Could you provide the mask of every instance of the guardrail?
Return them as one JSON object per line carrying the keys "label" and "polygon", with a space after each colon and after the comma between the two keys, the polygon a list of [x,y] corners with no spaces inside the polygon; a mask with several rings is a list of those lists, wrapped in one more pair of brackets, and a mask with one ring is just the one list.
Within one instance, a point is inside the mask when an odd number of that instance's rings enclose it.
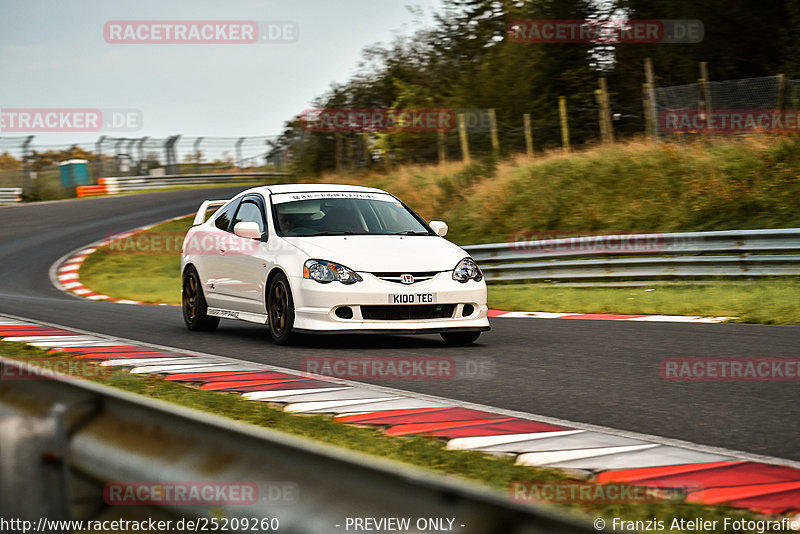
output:
{"label": "guardrail", "polygon": [[19,202],[23,199],[21,198],[22,192],[22,188],[0,188],[0,204],[6,204]]}
{"label": "guardrail", "polygon": [[97,185],[76,187],[76,193],[78,197],[100,195],[142,190],[168,188],[172,187],[203,184],[253,182],[258,183],[265,183],[270,178],[285,178],[288,173],[272,172],[242,172],[240,173],[221,173],[187,174],[152,176],[114,177],[99,178]]}
{"label": "guardrail", "polygon": [[487,281],[553,280],[557,281],[615,279],[654,279],[672,277],[742,277],[800,275],[800,228],[770,229],[654,234],[607,235],[475,245],[464,247],[481,267]]}
{"label": "guardrail", "polygon": [[[0,381],[0,486],[0,517],[15,517],[35,521],[44,515],[50,519],[91,518],[104,506],[102,489],[110,481],[144,481],[162,485],[174,481],[208,483],[249,482],[268,489],[253,502],[245,505],[217,504],[210,506],[164,503],[155,513],[187,517],[222,517],[230,519],[277,518],[281,532],[317,533],[343,531],[347,517],[453,518],[460,533],[596,533],[594,528],[575,519],[555,514],[552,508],[513,503],[508,494],[449,477],[434,474],[396,462],[376,458],[124,392],[109,387],[64,376],[14,360],[0,357],[5,376],[26,378]],[[294,499],[270,498],[270,488],[294,487]],[[104,519],[113,518],[113,509],[103,511]]]}

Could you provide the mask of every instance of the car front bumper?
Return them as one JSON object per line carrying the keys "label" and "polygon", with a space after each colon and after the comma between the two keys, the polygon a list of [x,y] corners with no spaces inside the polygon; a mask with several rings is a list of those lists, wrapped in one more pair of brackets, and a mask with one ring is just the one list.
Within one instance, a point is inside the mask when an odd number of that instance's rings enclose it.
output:
{"label": "car front bumper", "polygon": [[[364,280],[347,286],[339,282],[324,284],[299,277],[290,277],[295,307],[294,330],[300,332],[329,333],[359,332],[376,333],[406,333],[410,334],[489,330],[486,300],[487,291],[485,282],[470,281],[463,283],[452,280],[450,271],[437,274],[433,279],[409,285],[385,281],[367,273],[360,273]],[[428,304],[391,304],[389,295],[413,295],[435,295],[435,302]],[[344,318],[336,314],[340,308],[349,308],[353,318]],[[376,314],[387,317],[379,319],[374,318]],[[426,318],[428,310],[434,317]]]}

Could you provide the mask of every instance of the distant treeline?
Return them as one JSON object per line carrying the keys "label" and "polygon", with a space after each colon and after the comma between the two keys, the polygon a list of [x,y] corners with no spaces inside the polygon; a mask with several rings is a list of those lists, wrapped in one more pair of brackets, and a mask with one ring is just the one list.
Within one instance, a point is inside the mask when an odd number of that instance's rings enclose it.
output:
{"label": "distant treeline", "polygon": [[[617,138],[644,132],[642,97],[645,57],[652,58],[657,87],[695,83],[700,76],[699,61],[707,62],[709,80],[726,80],[783,74],[789,79],[800,77],[800,0],[771,0],[757,3],[750,0],[542,0],[444,0],[433,22],[387,44],[376,44],[365,49],[358,74],[333,86],[313,103],[314,108],[495,109],[502,154],[525,150],[523,114],[530,113],[536,150],[560,144],[558,96],[566,96],[572,143],[579,145],[599,137],[596,96],[600,76],[606,77]],[[307,131],[297,117],[289,122],[277,146],[300,174],[316,174],[339,167],[366,167],[391,164],[435,162],[440,155],[436,132],[359,132],[344,128],[342,133]],[[644,43],[531,43],[509,38],[509,23],[521,20],[605,20],[622,18],[636,20],[701,20],[704,30],[701,42],[682,44]],[[470,134],[470,147],[474,154],[491,153],[489,134]],[[450,158],[460,157],[458,132],[446,132],[445,146]]]}

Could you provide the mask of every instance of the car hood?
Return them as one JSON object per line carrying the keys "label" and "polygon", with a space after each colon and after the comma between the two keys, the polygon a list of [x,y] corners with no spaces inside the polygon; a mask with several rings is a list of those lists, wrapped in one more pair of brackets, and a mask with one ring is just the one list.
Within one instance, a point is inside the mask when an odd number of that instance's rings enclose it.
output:
{"label": "car hood", "polygon": [[311,258],[332,261],[361,272],[411,272],[452,270],[460,260],[469,255],[463,249],[439,236],[393,236],[352,235],[344,236],[290,237],[285,240],[305,253]]}

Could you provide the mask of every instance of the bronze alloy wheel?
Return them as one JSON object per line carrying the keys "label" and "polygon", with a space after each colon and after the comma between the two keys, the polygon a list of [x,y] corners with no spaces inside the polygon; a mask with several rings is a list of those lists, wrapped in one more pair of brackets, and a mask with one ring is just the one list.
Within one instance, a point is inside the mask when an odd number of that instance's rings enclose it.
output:
{"label": "bronze alloy wheel", "polygon": [[188,329],[194,331],[207,331],[214,330],[219,324],[219,318],[207,315],[207,305],[202,290],[199,277],[194,268],[188,267],[184,274],[182,288],[182,310],[185,323]]}
{"label": "bronze alloy wheel", "polygon": [[289,340],[291,336],[291,332],[294,322],[294,305],[290,287],[287,279],[283,273],[279,273],[272,280],[269,286],[267,307],[268,311],[270,334],[276,344],[286,344]]}
{"label": "bronze alloy wheel", "polygon": [[184,278],[183,296],[182,301],[184,315],[189,321],[193,321],[196,319],[198,312],[198,286],[196,277],[189,275]]}

